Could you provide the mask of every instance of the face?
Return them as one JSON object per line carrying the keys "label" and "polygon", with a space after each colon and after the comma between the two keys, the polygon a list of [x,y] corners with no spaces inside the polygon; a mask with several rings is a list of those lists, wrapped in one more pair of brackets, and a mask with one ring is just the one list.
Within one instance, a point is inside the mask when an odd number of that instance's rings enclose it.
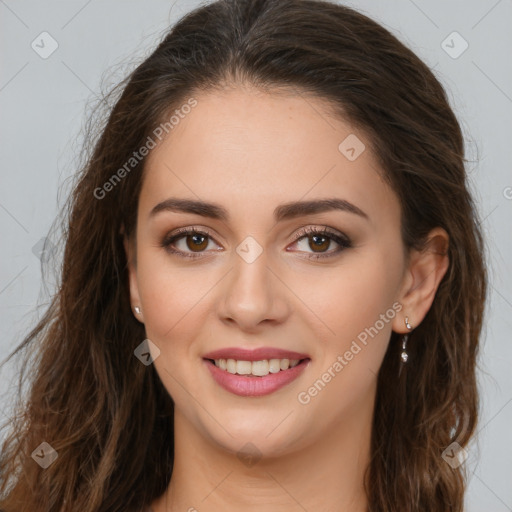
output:
{"label": "face", "polygon": [[[387,348],[392,329],[403,322],[398,302],[404,288],[405,264],[400,229],[400,206],[396,196],[379,175],[379,169],[364,134],[329,114],[328,107],[319,100],[307,96],[277,95],[246,89],[236,89],[193,96],[198,102],[148,156],[138,209],[136,244],[130,266],[131,301],[143,311],[137,318],[144,323],[147,336],[161,351],[154,363],[161,380],[175,402],[176,413],[205,438],[233,452],[249,440],[263,453],[288,454],[358,421],[369,421],[376,389],[376,377]],[[255,350],[262,347],[296,352],[306,359],[295,368],[295,377],[269,393],[252,394],[250,380],[269,377],[245,377],[237,392],[224,388],[215,378],[204,355],[223,348]],[[217,206],[184,211],[168,199],[199,201]],[[314,202],[328,199],[335,208],[314,206]],[[290,204],[312,202],[309,209]]]}

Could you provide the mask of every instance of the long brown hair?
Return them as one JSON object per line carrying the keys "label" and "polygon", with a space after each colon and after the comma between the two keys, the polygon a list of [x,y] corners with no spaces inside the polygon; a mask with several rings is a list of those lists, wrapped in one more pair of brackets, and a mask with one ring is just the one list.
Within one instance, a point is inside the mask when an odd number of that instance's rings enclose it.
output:
{"label": "long brown hair", "polygon": [[[197,92],[249,83],[264,89],[293,90],[329,101],[335,112],[365,133],[388,181],[401,202],[404,248],[422,248],[427,232],[440,225],[450,235],[449,266],[427,315],[410,336],[410,361],[398,379],[399,336],[393,332],[379,375],[372,435],[372,454],[365,481],[370,512],[462,511],[466,478],[462,466],[453,469],[440,455],[454,441],[465,447],[476,429],[478,402],[475,368],[487,286],[483,241],[466,177],[463,135],[444,90],[429,68],[410,50],[378,23],[348,7],[317,0],[218,0],[193,10],[175,25],[151,54],[116,89],[114,106],[83,149],[88,154],[65,208],[63,265],[58,290],[44,316],[14,352],[36,353],[25,381],[31,385],[9,425],[0,460],[0,509],[5,512],[110,511],[140,511],[165,490],[171,476],[173,457],[173,403],[152,365],[144,367],[132,352],[145,339],[144,327],[134,319],[129,302],[126,259],[122,233],[133,234],[145,159],[139,160],[109,187],[105,186],[169,116]],[[56,450],[58,458],[44,470],[30,456],[44,441]]]}

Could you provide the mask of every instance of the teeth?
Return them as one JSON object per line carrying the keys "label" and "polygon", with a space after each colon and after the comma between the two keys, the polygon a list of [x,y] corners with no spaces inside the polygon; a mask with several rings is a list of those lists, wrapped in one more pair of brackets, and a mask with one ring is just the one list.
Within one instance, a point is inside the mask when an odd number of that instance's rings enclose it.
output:
{"label": "teeth", "polygon": [[255,376],[265,376],[271,373],[277,373],[282,370],[286,370],[294,367],[298,364],[300,360],[294,359],[276,359],[256,361],[242,361],[231,359],[215,359],[215,365],[223,370],[225,370],[232,374]]}

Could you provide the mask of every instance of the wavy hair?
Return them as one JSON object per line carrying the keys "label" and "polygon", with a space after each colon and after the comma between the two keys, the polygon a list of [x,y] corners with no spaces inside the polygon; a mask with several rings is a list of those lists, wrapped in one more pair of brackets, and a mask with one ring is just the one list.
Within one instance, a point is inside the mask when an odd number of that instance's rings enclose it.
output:
{"label": "wavy hair", "polygon": [[[0,457],[0,509],[5,512],[74,511],[88,512],[141,511],[165,491],[171,478],[173,459],[173,403],[152,365],[145,367],[133,355],[134,348],[145,338],[144,328],[133,316],[130,305],[123,233],[133,234],[145,159],[139,161],[101,198],[99,192],[172,112],[194,94],[249,83],[264,90],[294,91],[327,100],[334,113],[364,132],[388,182],[401,203],[401,231],[405,249],[421,249],[430,230],[440,225],[449,235],[449,264],[428,314],[410,336],[410,362],[398,379],[400,336],[393,333],[379,373],[371,442],[371,457],[365,480],[369,512],[462,512],[467,479],[462,466],[452,469],[440,455],[454,441],[464,448],[474,433],[479,409],[476,367],[487,289],[484,243],[466,175],[463,134],[443,87],[425,63],[379,23],[351,8],[320,0],[217,0],[192,10],[170,29],[155,48],[108,96],[111,104],[105,119],[92,127],[83,149],[86,155],[62,214],[64,250],[58,285],[44,316],[11,355],[26,353],[25,372],[21,371],[18,407],[5,426],[9,426]],[[57,451],[58,459],[43,471],[30,456],[43,440]],[[27,395],[22,397],[22,381],[28,385]]]}

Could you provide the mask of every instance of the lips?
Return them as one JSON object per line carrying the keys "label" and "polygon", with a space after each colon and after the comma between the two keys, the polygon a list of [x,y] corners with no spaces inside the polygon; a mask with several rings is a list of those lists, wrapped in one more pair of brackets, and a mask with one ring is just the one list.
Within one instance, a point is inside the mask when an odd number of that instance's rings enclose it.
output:
{"label": "lips", "polygon": [[275,392],[289,385],[303,374],[311,363],[309,358],[303,360],[294,367],[274,374],[270,373],[266,376],[258,377],[244,375],[232,374],[219,368],[208,359],[203,359],[203,364],[210,374],[215,382],[223,389],[233,394],[244,397],[262,397]]}
{"label": "lips", "polygon": [[254,349],[246,349],[238,347],[226,348],[213,351],[203,355],[203,359],[209,359],[213,360],[220,359],[232,359],[242,361],[258,361],[274,359],[296,359],[301,360],[309,358],[309,355],[287,350],[268,347],[262,347]]}

